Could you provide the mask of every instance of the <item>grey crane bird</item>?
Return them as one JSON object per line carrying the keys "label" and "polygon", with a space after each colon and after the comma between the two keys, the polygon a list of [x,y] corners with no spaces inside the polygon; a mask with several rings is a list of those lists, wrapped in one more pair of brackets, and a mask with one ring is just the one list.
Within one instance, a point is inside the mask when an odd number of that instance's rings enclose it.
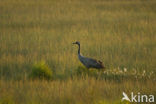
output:
{"label": "grey crane bird", "polygon": [[77,44],[78,46],[78,57],[81,63],[89,69],[90,68],[103,69],[105,68],[102,62],[99,60],[98,61],[94,59],[85,57],[81,55],[80,50],[80,42],[77,41],[72,44]]}

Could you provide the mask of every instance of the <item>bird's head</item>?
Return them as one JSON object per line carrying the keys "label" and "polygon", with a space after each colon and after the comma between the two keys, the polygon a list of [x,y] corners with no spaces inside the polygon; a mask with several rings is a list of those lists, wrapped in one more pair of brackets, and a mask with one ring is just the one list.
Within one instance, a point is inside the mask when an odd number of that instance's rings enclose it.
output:
{"label": "bird's head", "polygon": [[80,45],[80,42],[77,41],[72,44],[75,44]]}

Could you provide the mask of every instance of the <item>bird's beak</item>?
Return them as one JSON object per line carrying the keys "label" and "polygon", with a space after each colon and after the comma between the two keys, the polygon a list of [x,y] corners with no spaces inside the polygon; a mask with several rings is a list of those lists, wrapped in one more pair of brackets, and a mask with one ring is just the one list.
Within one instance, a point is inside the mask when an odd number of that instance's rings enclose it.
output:
{"label": "bird's beak", "polygon": [[76,42],[75,42],[71,44],[76,44]]}

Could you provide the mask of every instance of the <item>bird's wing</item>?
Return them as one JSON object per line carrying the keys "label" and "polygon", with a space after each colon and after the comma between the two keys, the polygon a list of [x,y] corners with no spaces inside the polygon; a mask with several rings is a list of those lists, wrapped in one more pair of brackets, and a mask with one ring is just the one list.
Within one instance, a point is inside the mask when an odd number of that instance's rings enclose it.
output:
{"label": "bird's wing", "polygon": [[87,61],[88,59],[88,64],[93,67],[95,67],[99,65],[102,65],[102,62],[100,61],[95,60],[97,59],[88,58]]}
{"label": "bird's wing", "polygon": [[88,67],[99,68],[104,68],[104,66],[101,61],[98,60],[98,61],[95,59],[90,58],[82,56],[83,55],[79,55],[79,58],[82,63],[87,67],[90,68]]}
{"label": "bird's wing", "polygon": [[97,61],[97,60],[91,58],[87,58],[88,61],[93,64],[98,62]]}

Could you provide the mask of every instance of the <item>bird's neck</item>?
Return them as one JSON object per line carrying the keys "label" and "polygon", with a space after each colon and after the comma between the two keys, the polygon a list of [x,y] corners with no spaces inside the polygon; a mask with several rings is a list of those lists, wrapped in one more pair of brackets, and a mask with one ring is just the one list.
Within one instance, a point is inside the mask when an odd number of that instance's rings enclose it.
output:
{"label": "bird's neck", "polygon": [[78,54],[80,54],[80,44],[78,44]]}

